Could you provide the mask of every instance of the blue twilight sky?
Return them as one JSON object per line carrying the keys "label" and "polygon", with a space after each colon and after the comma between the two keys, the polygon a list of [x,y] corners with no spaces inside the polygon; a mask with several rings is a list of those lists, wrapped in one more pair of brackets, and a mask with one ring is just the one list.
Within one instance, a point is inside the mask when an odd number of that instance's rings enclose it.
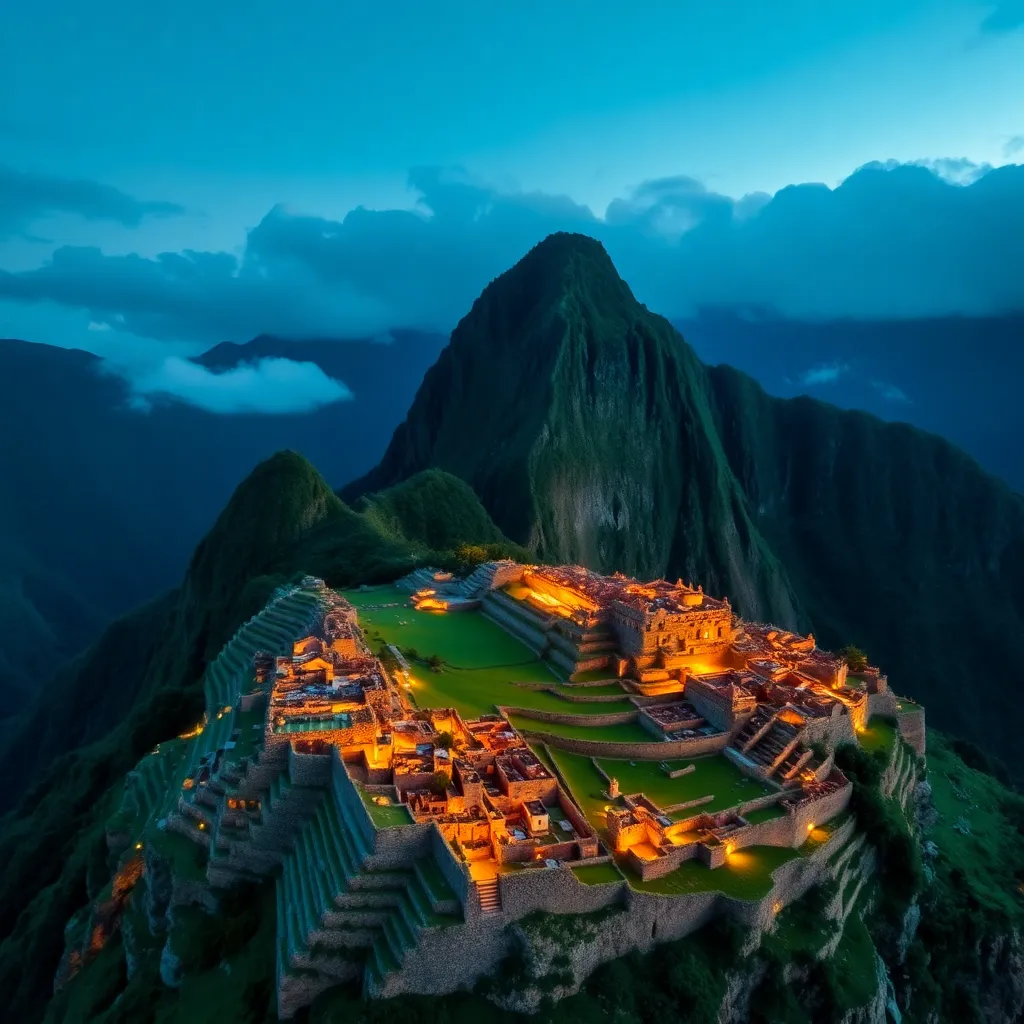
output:
{"label": "blue twilight sky", "polygon": [[600,237],[640,299],[671,317],[710,302],[767,305],[797,317],[996,313],[1024,306],[1024,181],[1024,142],[1024,0],[857,0],[724,0],[720,2],[561,0],[407,2],[182,0],[170,6],[126,0],[52,0],[0,5],[0,335],[84,347],[155,374],[153,362],[266,331],[296,336],[374,334],[399,325],[449,330],[482,287],[551,229],[581,229]]}

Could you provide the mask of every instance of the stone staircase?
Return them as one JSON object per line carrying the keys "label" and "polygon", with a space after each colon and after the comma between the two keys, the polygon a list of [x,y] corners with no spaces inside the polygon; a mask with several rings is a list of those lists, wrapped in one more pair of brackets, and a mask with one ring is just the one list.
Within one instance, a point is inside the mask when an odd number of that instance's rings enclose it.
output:
{"label": "stone staircase", "polygon": [[772,775],[794,750],[799,738],[799,730],[787,723],[776,720],[764,734],[745,752],[749,758],[763,767],[767,775]]}
{"label": "stone staircase", "polygon": [[500,913],[502,908],[500,893],[497,878],[488,880],[475,882],[482,914],[488,914]]}
{"label": "stone staircase", "polygon": [[742,753],[747,753],[754,745],[769,729],[774,718],[775,712],[763,704],[756,709],[751,717],[736,736],[732,745]]}

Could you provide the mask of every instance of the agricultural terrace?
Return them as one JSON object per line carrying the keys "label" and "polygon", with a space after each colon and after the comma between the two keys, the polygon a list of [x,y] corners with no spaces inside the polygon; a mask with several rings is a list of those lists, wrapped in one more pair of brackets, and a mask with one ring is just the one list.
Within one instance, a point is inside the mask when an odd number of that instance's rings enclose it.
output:
{"label": "agricultural terrace", "polygon": [[858,738],[860,745],[871,754],[877,751],[884,751],[886,756],[890,756],[896,741],[897,727],[894,722],[883,718],[874,718],[868,727],[859,731]]}
{"label": "agricultural terrace", "polygon": [[[654,761],[631,761],[599,758],[597,762],[602,770],[619,781],[620,792],[627,794],[643,793],[662,809],[710,796],[715,799],[697,807],[669,813],[676,821],[700,813],[717,813],[770,794],[776,790],[743,775],[731,761],[719,754],[686,762],[668,762],[672,769],[692,763],[695,770],[673,779]],[[548,756],[556,765],[591,824],[603,835],[606,826],[605,817],[607,782],[590,757],[548,747]],[[772,809],[771,817],[781,813]]]}
{"label": "agricultural terrace", "polygon": [[[666,807],[712,795],[714,800],[685,811],[669,812],[677,821],[696,813],[725,811],[775,791],[745,776],[726,758],[716,755],[692,760],[695,770],[672,780],[658,763],[598,758],[600,769],[619,780],[621,793],[642,792],[660,806]],[[772,872],[794,858],[807,855],[830,837],[842,818],[832,824],[816,828],[802,848],[752,847],[731,854],[725,865],[713,870],[698,861],[690,861],[663,878],[644,882],[629,871],[623,872],[632,887],[640,891],[673,895],[715,890],[745,900],[760,899],[772,890]],[[556,767],[591,824],[604,836],[606,830],[607,782],[590,757],[549,747],[539,749],[544,761]],[[753,822],[768,820],[784,813],[775,806],[753,811],[746,817]],[[613,880],[613,873],[604,871],[592,879],[580,879],[594,883]],[[683,762],[667,762],[670,770],[686,766]]]}
{"label": "agricultural terrace", "polygon": [[808,856],[830,839],[833,834],[845,821],[845,815],[828,824],[815,828],[810,838],[797,849],[783,847],[753,846],[731,853],[722,867],[711,869],[696,860],[684,862],[678,869],[663,877],[645,882],[631,874],[629,878],[630,886],[639,891],[669,895],[682,895],[713,890],[741,900],[758,900],[768,895],[773,887],[773,873],[784,864],[797,858]]}
{"label": "agricultural terrace", "polygon": [[[455,707],[467,719],[494,712],[498,705],[584,716],[634,710],[624,696],[623,702],[568,702],[550,691],[513,685],[517,683],[546,683],[556,690],[562,681],[548,665],[520,641],[479,612],[416,611],[409,604],[409,592],[391,585],[345,592],[344,596],[357,608],[360,626],[370,646],[376,650],[383,644],[390,644],[405,652],[414,651],[412,695],[420,707]],[[435,656],[442,661],[438,671],[429,667],[426,660]],[[587,695],[582,687],[566,691],[575,696]]]}

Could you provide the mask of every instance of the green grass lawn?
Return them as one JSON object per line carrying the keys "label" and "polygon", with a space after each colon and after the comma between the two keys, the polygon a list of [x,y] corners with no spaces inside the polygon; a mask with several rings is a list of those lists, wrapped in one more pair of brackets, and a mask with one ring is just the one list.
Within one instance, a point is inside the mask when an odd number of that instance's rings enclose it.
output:
{"label": "green grass lawn", "polygon": [[896,741],[897,729],[895,724],[887,719],[875,718],[865,730],[858,734],[858,739],[862,747],[870,753],[880,750],[890,753]]}
{"label": "green grass lawn", "polygon": [[586,865],[572,868],[574,875],[584,884],[592,885],[624,881],[624,876],[614,864],[602,864],[600,865]]}
{"label": "green grass lawn", "polygon": [[[393,644],[403,651],[413,649],[424,659],[437,654],[445,663],[438,673],[419,663],[412,664],[412,693],[419,707],[456,707],[465,718],[473,718],[495,711],[497,705],[574,714],[583,716],[633,710],[624,693],[622,702],[591,703],[567,702],[554,693],[509,685],[515,682],[539,682],[557,685],[560,681],[553,671],[526,646],[484,615],[474,612],[418,612],[408,604],[409,593],[393,586],[383,586],[364,591],[348,591],[345,595],[359,609],[359,623],[374,650],[382,643]],[[395,603],[398,607],[373,607]],[[610,691],[621,694],[620,687]]]}
{"label": "green grass lawn", "polygon": [[746,820],[751,824],[758,824],[781,817],[785,813],[779,805],[772,805],[771,806],[748,812],[743,815]]}
{"label": "green grass lawn", "polygon": [[373,802],[373,795],[366,792],[362,787],[357,785],[362,800],[368,811],[374,825],[378,828],[383,828],[411,824],[413,819],[406,805],[393,803],[383,807]]}
{"label": "green grass lawn", "polygon": [[586,682],[609,679],[614,677],[614,672],[609,668],[602,668],[574,673],[571,678],[573,682]]}
{"label": "green grass lawn", "polygon": [[[622,793],[643,793],[656,804],[665,807],[711,795],[716,799],[700,806],[699,812],[714,813],[769,794],[776,791],[743,775],[735,765],[721,754],[693,759],[694,771],[672,779],[661,769],[658,762],[598,759],[599,766],[612,777],[617,777]],[[698,812],[694,811],[675,812],[674,817],[686,817]]]}
{"label": "green grass lawn", "polygon": [[646,882],[630,874],[629,884],[638,891],[670,895],[680,895],[708,891],[718,891],[737,899],[750,900],[761,899],[770,893],[773,886],[772,872],[801,854],[797,850],[773,847],[750,847],[733,854],[723,866],[712,870],[698,861],[688,861],[667,876]]}
{"label": "green grass lawn", "polygon": [[603,836],[606,828],[604,807],[610,802],[603,794],[607,784],[596,769],[588,756],[566,752],[549,747],[547,751],[548,757],[557,767],[568,784],[572,795],[592,826]]}
{"label": "green grass lawn", "polygon": [[[604,685],[578,686],[567,686],[564,692],[568,695],[576,697],[621,696],[625,697],[626,693],[620,684],[616,683],[611,683]],[[613,702],[605,702],[610,705]]]}

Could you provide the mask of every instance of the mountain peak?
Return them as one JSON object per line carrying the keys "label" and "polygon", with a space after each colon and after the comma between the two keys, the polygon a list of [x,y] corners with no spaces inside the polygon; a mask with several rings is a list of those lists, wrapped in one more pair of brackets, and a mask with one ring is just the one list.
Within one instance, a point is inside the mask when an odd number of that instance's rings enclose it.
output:
{"label": "mountain peak", "polygon": [[501,307],[503,314],[518,311],[520,315],[532,310],[541,311],[554,309],[563,303],[567,295],[574,295],[587,306],[598,307],[607,314],[618,307],[620,311],[637,304],[631,291],[619,275],[610,257],[601,242],[582,233],[558,232],[546,237],[525,254],[515,265],[495,279],[486,287],[471,312],[460,324],[453,336],[453,341],[465,323],[473,318],[478,305]]}

